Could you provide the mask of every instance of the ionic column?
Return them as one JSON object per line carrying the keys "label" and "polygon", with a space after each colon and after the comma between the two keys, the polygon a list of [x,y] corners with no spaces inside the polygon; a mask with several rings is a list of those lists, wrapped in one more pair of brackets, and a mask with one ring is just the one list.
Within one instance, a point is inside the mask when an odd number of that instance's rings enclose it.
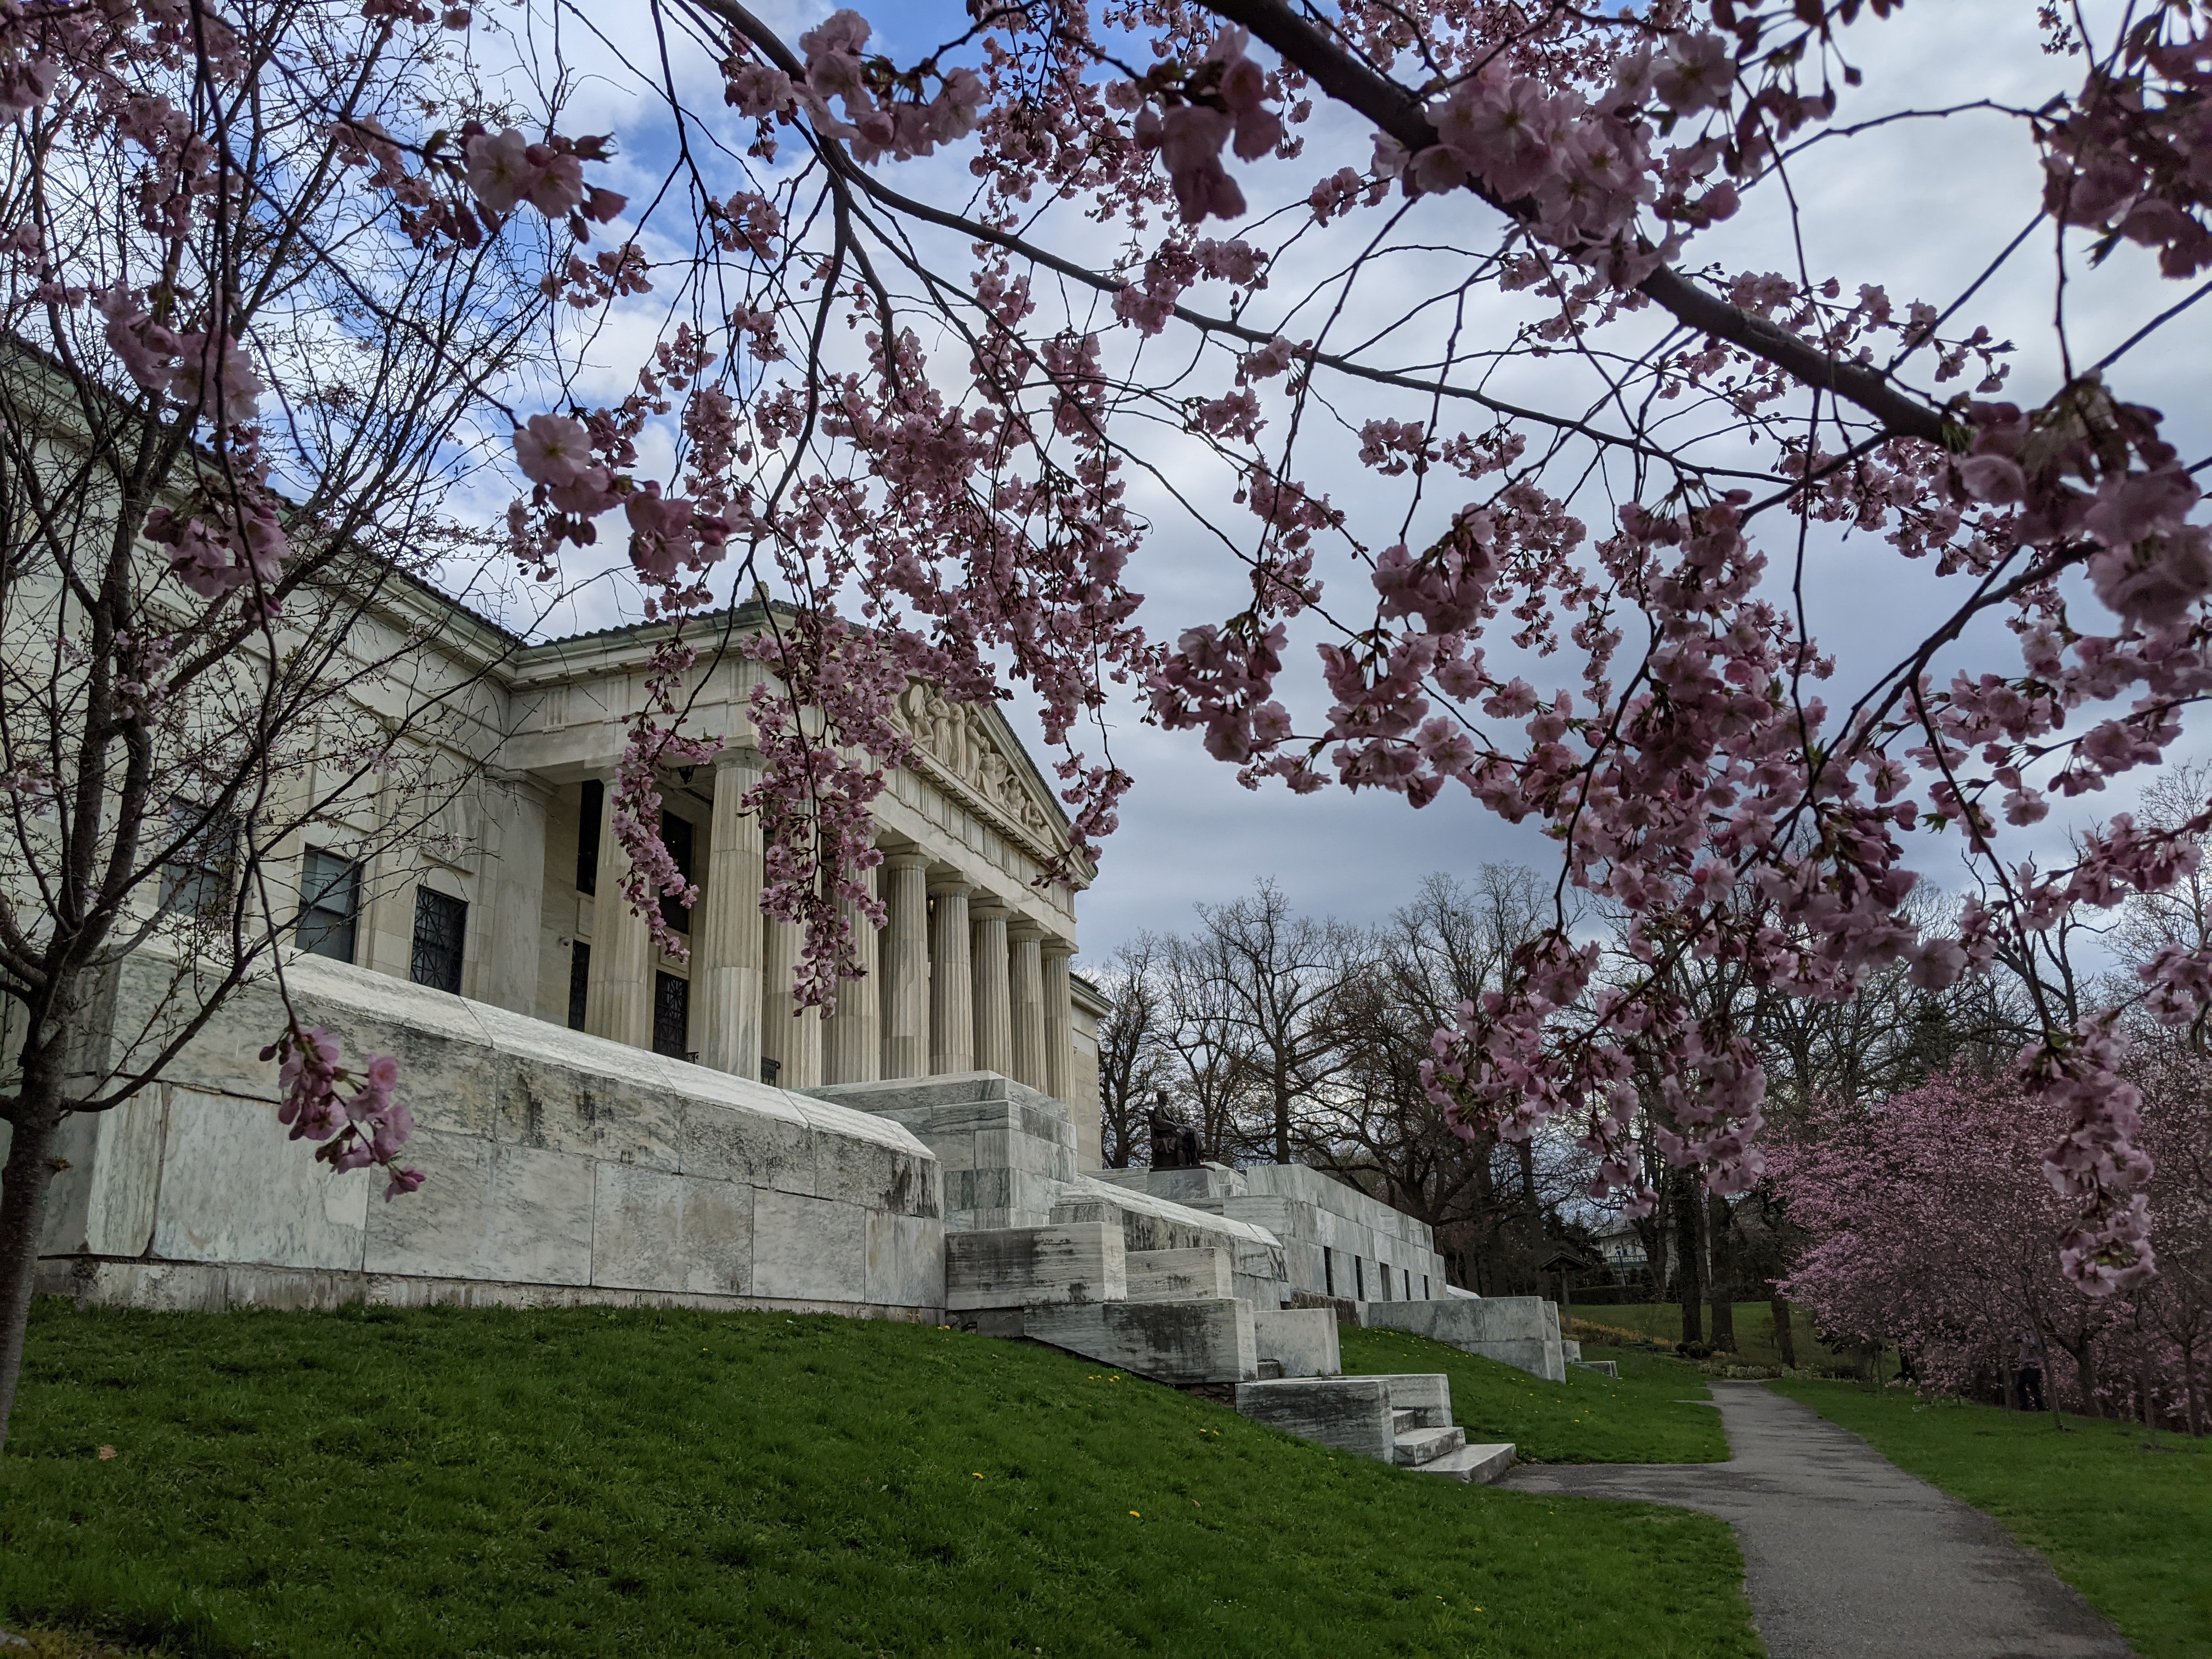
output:
{"label": "ionic column", "polygon": [[1047,1092],[1043,984],[1041,955],[1042,931],[1031,923],[1016,921],[1008,927],[1012,1078],[1030,1087]]}
{"label": "ionic column", "polygon": [[975,1068],[1012,1077],[1014,1071],[1007,945],[1008,911],[994,902],[970,903],[973,929],[972,966]]}
{"label": "ionic column", "polygon": [[[840,898],[839,912],[853,939],[861,976],[841,982],[836,1009],[824,1032],[824,1081],[831,1084],[874,1082],[880,1076],[881,1028],[878,933],[874,924],[856,903]],[[876,871],[862,872],[872,895],[876,890]]]}
{"label": "ionic column", "polygon": [[757,1081],[760,1075],[763,975],[763,929],[757,899],[764,879],[763,841],[757,815],[739,811],[742,799],[763,776],[756,757],[731,756],[719,759],[714,768],[708,863],[700,905],[696,908],[691,1014],[702,1064]]}
{"label": "ionic column", "polygon": [[617,781],[611,774],[605,780],[586,1009],[586,1030],[641,1049],[650,1047],[653,1030],[653,946],[646,918],[633,910],[623,888],[630,861],[614,830]]}
{"label": "ionic column", "polygon": [[975,1070],[969,896],[973,889],[965,880],[955,877],[929,884],[928,895],[933,901],[930,930],[930,1073],[934,1075]]}
{"label": "ionic column", "polygon": [[881,868],[880,891],[889,913],[880,941],[882,1054],[880,1076],[888,1079],[921,1077],[931,1073],[931,986],[927,859],[917,852],[889,854]]}
{"label": "ionic column", "polygon": [[772,917],[764,919],[766,988],[762,1020],[762,1057],[779,1061],[775,1081],[780,1087],[793,1089],[817,1086],[822,1082],[823,1023],[817,1009],[799,1006],[793,995],[795,975],[804,953],[804,930],[799,925]]}
{"label": "ionic column", "polygon": [[1063,1102],[1072,1101],[1072,1048],[1073,1034],[1070,969],[1073,945],[1064,939],[1047,939],[1041,945],[1045,1092]]}

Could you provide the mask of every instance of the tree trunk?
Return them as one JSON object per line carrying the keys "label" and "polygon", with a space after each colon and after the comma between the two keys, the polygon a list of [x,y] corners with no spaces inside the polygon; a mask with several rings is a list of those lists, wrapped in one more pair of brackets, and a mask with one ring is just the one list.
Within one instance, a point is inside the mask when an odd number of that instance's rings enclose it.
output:
{"label": "tree trunk", "polygon": [[1792,1305],[1786,1296],[1778,1290],[1770,1292],[1770,1304],[1775,1341],[1782,1365],[1788,1370],[1798,1369],[1794,1335]]}
{"label": "tree trunk", "polygon": [[1273,1079],[1276,1154],[1275,1162],[1279,1165],[1287,1165],[1292,1162],[1291,1152],[1291,1106],[1287,1079],[1279,1069]]}
{"label": "tree trunk", "polygon": [[1682,1309],[1682,1343],[1703,1343],[1703,1303],[1702,1267],[1698,1237],[1700,1206],[1693,1182],[1678,1172],[1674,1206],[1674,1227],[1677,1262],[1677,1291]]}
{"label": "tree trunk", "polygon": [[2197,1383],[2194,1347],[2192,1344],[2181,1349],[2185,1388],[2185,1408],[2188,1431],[2192,1437],[2201,1437],[2204,1432]]}
{"label": "tree trunk", "polygon": [[22,1362],[45,1203],[53,1172],[50,1164],[62,1115],[58,1104],[38,1105],[19,1097],[10,1148],[0,1181],[0,1453],[4,1453]]}
{"label": "tree trunk", "polygon": [[1733,1316],[1733,1301],[1735,1289],[1732,1244],[1729,1231],[1729,1212],[1725,1200],[1717,1194],[1708,1194],[1705,1218],[1711,1270],[1710,1286],[1711,1343],[1716,1349],[1737,1350]]}

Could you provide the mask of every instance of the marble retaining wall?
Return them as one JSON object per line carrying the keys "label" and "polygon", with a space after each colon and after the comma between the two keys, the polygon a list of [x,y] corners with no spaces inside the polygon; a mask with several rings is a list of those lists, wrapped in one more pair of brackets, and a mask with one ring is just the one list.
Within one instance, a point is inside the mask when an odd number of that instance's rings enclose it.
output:
{"label": "marble retaining wall", "polygon": [[[167,1307],[447,1302],[542,1305],[579,1302],[796,1309],[935,1320],[945,1304],[941,1172],[936,1158],[898,1122],[655,1054],[359,969],[307,957],[287,969],[302,1017],[339,1035],[350,1062],[370,1052],[393,1054],[419,1127],[406,1156],[429,1177],[420,1192],[386,1203],[372,1171],[333,1175],[276,1123],[276,1066],[257,1056],[283,1023],[274,992],[263,987],[237,994],[155,1086],[113,1112],[71,1122],[41,1240],[40,1287],[100,1301]],[[125,963],[116,998],[118,1029],[131,1030],[167,975]]]}
{"label": "marble retaining wall", "polygon": [[1103,1170],[1095,1172],[1095,1180],[1264,1230],[1279,1242],[1289,1291],[1352,1301],[1424,1300],[1447,1297],[1444,1267],[1428,1224],[1306,1166],[1262,1164],[1239,1170],[1214,1166],[1176,1170]]}

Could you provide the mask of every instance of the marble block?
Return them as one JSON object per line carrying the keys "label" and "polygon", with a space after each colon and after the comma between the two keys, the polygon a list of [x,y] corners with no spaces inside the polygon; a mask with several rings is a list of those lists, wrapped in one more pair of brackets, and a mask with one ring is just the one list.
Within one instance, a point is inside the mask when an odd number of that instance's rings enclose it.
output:
{"label": "marble block", "polygon": [[[98,1114],[73,1114],[64,1121],[54,1152],[69,1167],[58,1172],[50,1184],[40,1245],[41,1255],[75,1255],[137,1256],[149,1249],[155,1225],[164,1143],[167,1110],[165,1091],[158,1085],[140,1091],[119,1106]],[[0,1125],[0,1158],[4,1158],[8,1139],[5,1125]]]}
{"label": "marble block", "polygon": [[1335,1376],[1342,1372],[1338,1322],[1333,1312],[1324,1309],[1258,1309],[1254,1311],[1255,1334],[1259,1358],[1279,1364],[1283,1377]]}
{"label": "marble block", "polygon": [[361,1269],[372,1176],[360,1170],[337,1176],[313,1158],[312,1146],[287,1139],[270,1103],[171,1088],[166,1151],[152,1236],[154,1254],[173,1261],[253,1263],[304,1268]]}
{"label": "marble block", "polygon": [[1235,1405],[1240,1413],[1288,1433],[1339,1450],[1384,1462],[1394,1461],[1395,1446],[1389,1385],[1382,1377],[1359,1376],[1256,1381],[1238,1385]]}
{"label": "marble block", "polygon": [[944,1224],[937,1219],[872,1211],[867,1213],[866,1301],[875,1304],[942,1310],[945,1301],[945,1258]]}
{"label": "marble block", "polygon": [[739,1183],[683,1176],[656,1169],[600,1162],[596,1167],[591,1283],[599,1286],[742,1296],[750,1291],[755,1190]]}
{"label": "marble block", "polygon": [[1127,1252],[1128,1299],[1137,1302],[1225,1298],[1232,1295],[1232,1269],[1229,1251],[1217,1248]]}
{"label": "marble block", "polygon": [[1553,1304],[1543,1298],[1532,1297],[1462,1298],[1451,1297],[1438,1299],[1364,1304],[1361,1321],[1367,1326],[1405,1330],[1472,1352],[1498,1360],[1553,1382],[1565,1381],[1565,1362]]}
{"label": "marble block", "polygon": [[868,1212],[856,1206],[776,1191],[760,1191],[755,1196],[751,1294],[761,1297],[793,1301],[868,1302]]}
{"label": "marble block", "polygon": [[1103,1223],[1086,1222],[946,1234],[945,1240],[946,1307],[957,1310],[1127,1300],[1126,1255],[1119,1230]]}
{"label": "marble block", "polygon": [[1074,1352],[1109,1366],[1175,1385],[1242,1382],[1257,1376],[1257,1357],[1251,1305],[1237,1299],[1156,1303],[1121,1302],[1024,1309],[1022,1333],[1030,1339]]}
{"label": "marble block", "polygon": [[572,1285],[590,1284],[595,1189],[594,1161],[587,1158],[433,1130],[419,1130],[408,1145],[409,1159],[426,1172],[425,1185],[405,1199],[373,1206],[369,1219],[366,1271],[381,1273]]}

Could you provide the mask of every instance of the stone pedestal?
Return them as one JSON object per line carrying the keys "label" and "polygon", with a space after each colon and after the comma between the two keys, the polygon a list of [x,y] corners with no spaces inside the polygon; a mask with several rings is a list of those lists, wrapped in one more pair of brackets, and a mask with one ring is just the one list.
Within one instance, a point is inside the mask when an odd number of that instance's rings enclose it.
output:
{"label": "stone pedestal", "polygon": [[1043,1091],[1065,1103],[1073,1103],[1072,1073],[1073,1034],[1070,960],[1073,951],[1066,940],[1047,938],[1041,945],[1044,1060]]}
{"label": "stone pedestal", "polygon": [[764,918],[766,993],[763,998],[762,1024],[762,1054],[778,1062],[775,1080],[778,1086],[796,1090],[821,1084],[823,1024],[817,1009],[800,1006],[793,996],[794,976],[803,954],[804,933],[798,925],[775,918]]}
{"label": "stone pedestal", "polygon": [[937,1074],[964,1073],[976,1069],[969,902],[971,886],[963,879],[931,882],[928,894],[933,902],[930,933],[931,959],[930,991],[931,1073]]}
{"label": "stone pedestal", "polygon": [[592,1034],[644,1049],[651,1047],[653,1000],[652,939],[646,919],[633,909],[622,887],[629,868],[628,854],[617,837],[613,823],[616,788],[614,779],[607,778],[604,793],[586,1010],[586,1030]]}
{"label": "stone pedestal", "polygon": [[882,1025],[881,1076],[888,1079],[927,1076],[931,1070],[930,987],[927,859],[918,853],[893,853],[880,868],[880,892],[888,913],[879,942],[880,1005]]}
{"label": "stone pedestal", "polygon": [[1041,948],[1042,934],[1033,924],[1015,924],[1008,929],[1008,975],[1011,1009],[1012,1076],[1018,1081],[1049,1094],[1045,1057],[1046,1026]]}
{"label": "stone pedestal", "polygon": [[691,1018],[702,1064],[753,1080],[759,1079],[763,987],[763,931],[757,898],[763,879],[763,849],[757,816],[739,811],[740,799],[763,776],[756,759],[733,757],[717,762],[706,878],[695,924]]}
{"label": "stone pedestal", "polygon": [[1008,971],[1008,911],[995,903],[971,903],[974,1047],[975,1068],[1011,1077],[1016,1076]]}
{"label": "stone pedestal", "polygon": [[[876,927],[858,904],[841,899],[839,911],[851,935],[861,974],[840,984],[836,1009],[824,1031],[824,1081],[830,1084],[873,1082],[879,1078],[881,1058],[881,1018],[878,986],[878,939]],[[876,872],[864,872],[871,891],[874,890]]]}

